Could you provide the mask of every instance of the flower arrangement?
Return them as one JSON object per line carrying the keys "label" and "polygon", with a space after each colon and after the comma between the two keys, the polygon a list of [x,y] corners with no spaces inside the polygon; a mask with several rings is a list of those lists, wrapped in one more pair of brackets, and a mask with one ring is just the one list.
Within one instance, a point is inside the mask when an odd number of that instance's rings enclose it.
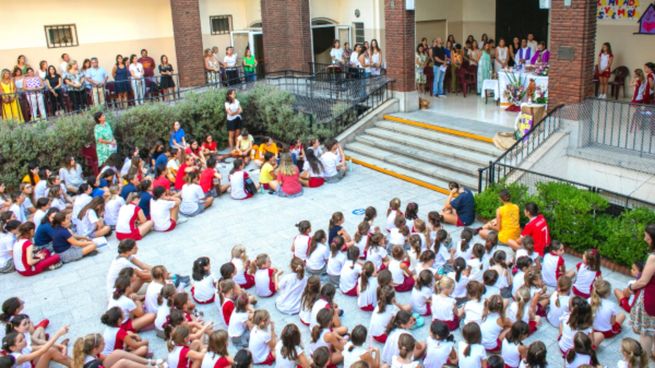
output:
{"label": "flower arrangement", "polygon": [[542,89],[541,87],[537,86],[532,99],[535,103],[540,104],[544,104],[544,105],[548,103],[547,90],[548,89]]}
{"label": "flower arrangement", "polygon": [[539,64],[535,65],[534,73],[539,76],[548,76],[549,72],[549,65],[547,64],[537,63]]}
{"label": "flower arrangement", "polygon": [[505,99],[515,106],[519,106],[526,94],[525,82],[525,78],[519,73],[507,73],[508,83],[504,92],[503,91]]}

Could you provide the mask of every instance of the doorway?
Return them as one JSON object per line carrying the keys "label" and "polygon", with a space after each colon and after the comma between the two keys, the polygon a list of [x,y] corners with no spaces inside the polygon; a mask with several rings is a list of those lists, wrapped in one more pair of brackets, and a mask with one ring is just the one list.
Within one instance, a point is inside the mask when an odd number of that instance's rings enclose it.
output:
{"label": "doorway", "polygon": [[514,37],[525,38],[528,33],[533,33],[537,41],[545,41],[548,46],[549,9],[540,9],[540,0],[523,0],[519,1],[513,0],[496,0],[496,38],[503,37],[509,44]]}
{"label": "doorway", "polygon": [[263,78],[265,74],[264,61],[264,49],[263,36],[261,32],[253,32],[253,43],[254,49],[253,53],[257,62],[257,76],[259,79]]}

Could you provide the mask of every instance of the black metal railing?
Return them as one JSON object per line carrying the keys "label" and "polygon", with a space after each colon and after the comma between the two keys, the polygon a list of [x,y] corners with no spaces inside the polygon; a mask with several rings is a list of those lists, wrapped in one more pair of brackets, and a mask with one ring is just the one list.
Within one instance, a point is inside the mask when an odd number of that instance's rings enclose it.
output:
{"label": "black metal railing", "polygon": [[518,166],[536,150],[545,141],[555,132],[560,128],[561,122],[562,104],[551,111],[537,123],[508,149],[494,161],[489,163],[489,166],[479,169],[478,180],[478,192],[483,191],[487,185],[493,184],[506,177],[511,173],[511,168]]}
{"label": "black metal railing", "polygon": [[637,154],[642,157],[655,155],[655,105],[648,105],[619,101],[592,98],[585,100],[588,125],[584,126],[585,131],[582,132],[590,144],[616,148],[630,153]]}

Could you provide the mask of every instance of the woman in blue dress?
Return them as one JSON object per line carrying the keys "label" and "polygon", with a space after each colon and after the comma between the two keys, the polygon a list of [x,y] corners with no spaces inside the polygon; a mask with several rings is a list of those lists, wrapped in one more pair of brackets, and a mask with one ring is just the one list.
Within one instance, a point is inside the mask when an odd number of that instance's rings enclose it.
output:
{"label": "woman in blue dress", "polygon": [[123,108],[127,107],[128,93],[130,89],[129,78],[129,71],[121,54],[116,56],[116,63],[113,69],[112,74],[114,81],[114,93],[116,94],[118,102],[120,107]]}

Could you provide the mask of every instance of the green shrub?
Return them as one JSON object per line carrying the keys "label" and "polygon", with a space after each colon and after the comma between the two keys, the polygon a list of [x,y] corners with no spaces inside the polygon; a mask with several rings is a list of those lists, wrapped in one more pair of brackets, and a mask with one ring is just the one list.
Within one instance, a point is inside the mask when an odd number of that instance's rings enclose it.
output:
{"label": "green shrub", "polygon": [[[224,105],[226,89],[212,89],[198,93],[188,93],[183,100],[170,104],[160,102],[150,103],[117,112],[106,112],[107,122],[111,125],[120,150],[124,153],[128,147],[150,148],[157,140],[168,141],[172,122],[180,121],[187,134],[201,140],[210,133],[222,148],[227,140]],[[92,117],[93,111],[88,111],[81,114],[59,118],[50,122],[42,122],[34,124],[19,124],[12,122],[1,122],[0,133],[2,140],[0,147],[0,183],[5,183],[9,189],[15,189],[27,169],[28,164],[33,161],[54,168],[60,168],[67,156],[79,156],[82,147],[94,141],[93,134],[94,123]],[[257,86],[247,91],[237,93],[244,111],[243,116],[245,125],[253,134],[268,134],[283,142],[289,143],[299,138],[304,140],[312,136],[327,138],[330,132],[319,127],[310,127],[303,115],[293,111],[294,97],[290,94],[270,86]]]}
{"label": "green shrub", "polygon": [[499,194],[501,190],[506,189],[511,193],[512,202],[518,205],[521,209],[521,223],[524,223],[528,220],[524,216],[522,209],[524,208],[526,203],[533,200],[528,191],[527,186],[518,183],[514,183],[507,185],[503,182],[488,187],[485,191],[475,195],[476,212],[479,217],[484,220],[490,220],[496,218],[496,211],[499,206],[501,206],[501,202],[499,198]]}
{"label": "green shrub", "polygon": [[595,193],[579,189],[566,183],[550,182],[537,184],[537,203],[541,211],[548,220],[552,238],[557,239],[573,249],[581,251],[598,245],[598,241],[602,238],[597,223],[599,217],[608,206],[607,200]]}
{"label": "green shrub", "polygon": [[638,260],[645,260],[649,251],[643,235],[645,226],[648,224],[655,223],[655,212],[644,208],[635,209],[623,212],[619,217],[614,217],[606,216],[607,222],[598,224],[605,240],[599,244],[599,250],[601,255],[624,265],[629,266],[634,262]]}

